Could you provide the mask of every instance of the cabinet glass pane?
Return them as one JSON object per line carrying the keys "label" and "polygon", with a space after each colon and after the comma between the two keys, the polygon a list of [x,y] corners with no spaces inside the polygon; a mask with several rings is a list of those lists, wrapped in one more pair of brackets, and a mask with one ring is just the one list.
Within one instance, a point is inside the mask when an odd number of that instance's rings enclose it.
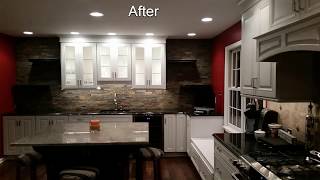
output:
{"label": "cabinet glass pane", "polygon": [[109,56],[110,54],[110,48],[108,47],[101,47],[100,50],[100,55]]}
{"label": "cabinet glass pane", "polygon": [[117,72],[117,78],[128,78],[128,68],[126,67],[118,67]]}
{"label": "cabinet glass pane", "polygon": [[154,85],[161,85],[161,74],[152,74],[152,80],[151,84]]}
{"label": "cabinet glass pane", "polygon": [[161,61],[159,60],[153,60],[152,63],[152,71],[153,75],[154,73],[161,74]]}
{"label": "cabinet glass pane", "polygon": [[160,60],[161,58],[161,49],[163,48],[159,47],[155,47],[153,48],[152,49],[152,59],[155,59]]}
{"label": "cabinet glass pane", "polygon": [[76,63],[74,59],[66,59],[65,62],[65,73],[74,74],[76,73]]}
{"label": "cabinet glass pane", "polygon": [[100,62],[101,66],[111,66],[111,57],[110,56],[106,56],[104,55],[100,57]]}
{"label": "cabinet glass pane", "polygon": [[143,74],[136,74],[136,85],[145,85],[145,75]]}
{"label": "cabinet glass pane", "polygon": [[93,54],[93,47],[83,47],[83,59],[94,59]]}
{"label": "cabinet glass pane", "polygon": [[140,60],[137,60],[136,63],[136,72],[137,74],[140,73],[138,74],[143,73],[144,75],[145,71],[145,62]]}
{"label": "cabinet glass pane", "polygon": [[129,62],[128,56],[118,56],[118,61],[117,62],[118,66],[128,66],[128,60]]}
{"label": "cabinet glass pane", "polygon": [[82,65],[83,65],[82,72],[82,73],[87,74],[93,74],[93,61],[89,60],[83,60]]}
{"label": "cabinet glass pane", "polygon": [[101,67],[101,77],[104,78],[112,78],[112,72],[111,67]]}
{"label": "cabinet glass pane", "polygon": [[65,49],[65,58],[68,59],[75,59],[75,47],[71,46],[66,46]]}
{"label": "cabinet glass pane", "polygon": [[136,54],[135,55],[137,60],[141,60],[144,59],[144,53],[145,55],[144,50],[144,48],[142,47],[136,47],[135,51],[136,49]]}
{"label": "cabinet glass pane", "polygon": [[70,86],[76,86],[77,84],[76,75],[74,74],[66,74],[65,77],[65,85]]}
{"label": "cabinet glass pane", "polygon": [[129,48],[127,47],[119,47],[118,50],[118,55],[121,56],[127,56],[129,53],[128,54]]}

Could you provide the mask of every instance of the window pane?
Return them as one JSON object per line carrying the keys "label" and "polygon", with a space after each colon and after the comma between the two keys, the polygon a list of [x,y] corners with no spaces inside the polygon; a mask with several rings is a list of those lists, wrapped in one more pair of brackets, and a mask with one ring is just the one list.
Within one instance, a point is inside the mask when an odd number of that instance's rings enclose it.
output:
{"label": "window pane", "polygon": [[236,74],[237,79],[236,82],[237,82],[236,87],[240,87],[240,70],[237,70],[236,72],[237,76]]}

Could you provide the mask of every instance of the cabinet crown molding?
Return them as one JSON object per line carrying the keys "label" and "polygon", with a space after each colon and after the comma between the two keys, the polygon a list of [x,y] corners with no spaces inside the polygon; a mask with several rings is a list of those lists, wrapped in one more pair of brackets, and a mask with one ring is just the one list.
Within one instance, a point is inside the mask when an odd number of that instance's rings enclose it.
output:
{"label": "cabinet crown molding", "polygon": [[162,43],[160,44],[166,43],[166,37],[158,36],[149,37],[141,36],[80,36],[80,35],[76,37],[74,36],[61,36],[60,38],[60,42],[63,43],[82,43],[80,42],[89,43],[87,42],[96,43],[123,43],[136,44],[155,43]]}

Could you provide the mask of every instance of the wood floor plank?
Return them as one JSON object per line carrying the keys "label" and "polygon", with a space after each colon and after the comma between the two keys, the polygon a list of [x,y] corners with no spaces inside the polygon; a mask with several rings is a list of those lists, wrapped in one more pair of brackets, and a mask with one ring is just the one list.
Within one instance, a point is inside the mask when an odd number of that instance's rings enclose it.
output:
{"label": "wood floor plank", "polygon": [[[162,180],[201,180],[201,179],[191,161],[188,157],[166,157],[161,160],[161,172]],[[13,163],[7,163],[0,167],[0,180],[15,180],[16,169],[16,165]],[[153,180],[153,166],[152,162],[147,162],[146,166],[144,170],[144,180]],[[40,166],[37,168],[38,176],[38,180],[46,180],[46,171],[44,166]],[[130,164],[130,180],[135,180],[135,164],[133,160]],[[22,180],[29,180],[28,169],[22,169]]]}

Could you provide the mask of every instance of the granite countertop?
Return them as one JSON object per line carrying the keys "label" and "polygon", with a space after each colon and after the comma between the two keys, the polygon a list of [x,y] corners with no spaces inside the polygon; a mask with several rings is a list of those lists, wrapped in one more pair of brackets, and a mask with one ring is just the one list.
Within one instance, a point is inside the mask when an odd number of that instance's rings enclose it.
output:
{"label": "granite countertop", "polygon": [[23,138],[11,144],[17,146],[67,146],[71,145],[74,146],[78,145],[80,146],[84,145],[88,146],[105,145],[147,145],[149,142],[149,136],[148,123],[131,123],[127,122],[115,123],[105,122],[101,123],[101,130],[96,132],[90,132],[89,129],[88,123],[71,123],[61,124],[61,128],[55,128],[58,130],[53,130],[47,129],[35,135],[29,137]]}
{"label": "granite countertop", "polygon": [[71,112],[63,112],[35,113],[4,113],[3,116],[35,116],[33,115],[42,116],[60,116],[79,115],[131,115],[150,114],[175,114],[182,113],[187,114],[187,112],[180,111],[174,110],[168,110],[164,109],[158,110],[132,110],[134,109],[126,110],[117,110],[107,109],[109,110],[91,111]]}
{"label": "granite countertop", "polygon": [[180,113],[189,115],[190,116],[222,116],[221,114],[205,115],[196,115],[192,112],[188,111],[182,111],[167,109],[163,109],[155,110],[157,109],[149,110],[136,110],[130,109],[132,110],[103,110],[95,112],[93,111],[69,112],[64,112],[36,113],[4,113],[3,116],[36,116],[34,115],[41,116],[61,116],[80,115],[129,115],[158,114],[176,114]]}

